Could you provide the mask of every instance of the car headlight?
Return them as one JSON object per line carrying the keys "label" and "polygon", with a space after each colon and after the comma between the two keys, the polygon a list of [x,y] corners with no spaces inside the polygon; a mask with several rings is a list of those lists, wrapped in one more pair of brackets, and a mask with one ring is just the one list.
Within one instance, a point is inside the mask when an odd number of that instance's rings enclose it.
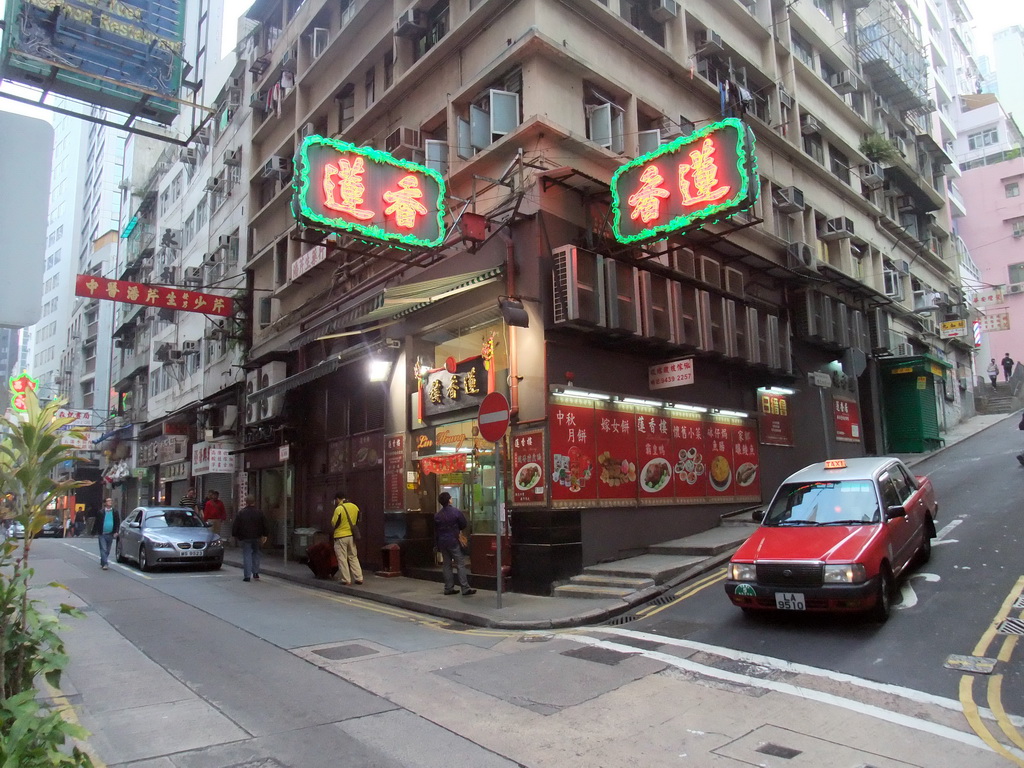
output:
{"label": "car headlight", "polygon": [[823,577],[823,582],[827,584],[832,583],[859,583],[866,580],[866,570],[864,565],[860,564],[839,564],[837,565],[825,565]]}
{"label": "car headlight", "polygon": [[146,539],[146,541],[152,549],[174,549],[174,545],[172,542],[160,540],[150,539]]}
{"label": "car headlight", "polygon": [[220,539],[214,539],[208,543],[208,548],[212,549],[213,548],[221,548],[223,545],[223,541]]}
{"label": "car headlight", "polygon": [[751,563],[730,563],[729,570],[729,579],[736,581],[756,581],[756,566]]}

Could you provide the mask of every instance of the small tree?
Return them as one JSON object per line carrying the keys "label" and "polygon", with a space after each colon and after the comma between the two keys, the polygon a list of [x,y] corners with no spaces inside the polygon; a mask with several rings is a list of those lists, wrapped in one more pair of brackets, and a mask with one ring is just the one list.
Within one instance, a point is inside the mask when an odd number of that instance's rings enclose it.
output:
{"label": "small tree", "polygon": [[859,149],[871,162],[890,163],[895,162],[899,155],[898,151],[891,141],[884,136],[878,133],[872,133],[865,136],[862,140]]}
{"label": "small tree", "polygon": [[28,565],[32,541],[46,521],[49,504],[72,489],[89,484],[81,481],[56,481],[52,476],[60,463],[76,458],[62,441],[63,431],[73,420],[56,416],[60,401],[41,407],[33,390],[25,393],[25,413],[3,419],[0,440],[0,494],[13,496],[13,520],[24,525],[25,536],[22,545],[8,539],[0,544],[0,679],[3,688],[0,703],[0,765],[27,768],[62,766],[92,766],[91,758],[75,745],[69,754],[63,749],[68,739],[84,739],[88,734],[80,727],[64,720],[59,712],[40,705],[34,685],[39,675],[56,688],[68,660],[58,631],[61,616],[83,615],[69,605],[62,603],[56,616],[43,612],[38,601],[29,599],[30,580],[34,572]]}

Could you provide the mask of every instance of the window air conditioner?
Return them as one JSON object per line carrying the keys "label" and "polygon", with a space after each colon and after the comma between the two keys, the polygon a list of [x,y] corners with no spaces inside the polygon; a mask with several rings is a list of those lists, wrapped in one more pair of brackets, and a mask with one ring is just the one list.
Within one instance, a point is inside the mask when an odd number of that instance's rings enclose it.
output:
{"label": "window air conditioner", "polygon": [[826,241],[848,238],[852,237],[854,233],[854,226],[851,219],[844,217],[839,217],[830,219],[825,222],[825,228],[823,232],[819,233],[819,238]]}
{"label": "window air conditioner", "polygon": [[725,53],[724,44],[721,35],[709,29],[699,39],[698,52],[702,54],[716,54]]}
{"label": "window air conditioner", "polygon": [[778,93],[781,105],[788,109],[792,109],[794,106],[794,99],[788,92],[780,82],[778,85]]}
{"label": "window air conditioner", "polygon": [[871,187],[876,187],[884,182],[884,170],[880,164],[872,162],[862,166],[862,172],[861,179],[863,183]]}
{"label": "window air conditioner", "polygon": [[180,160],[185,163],[194,164],[198,161],[198,151],[196,147],[183,147],[180,153]]}
{"label": "window air conditioner", "polygon": [[804,195],[802,189],[791,186],[775,189],[774,198],[777,209],[782,213],[787,214],[791,214],[801,212],[805,209]]}
{"label": "window air conditioner", "polygon": [[655,0],[650,12],[653,19],[658,22],[663,23],[667,22],[679,15],[679,4],[674,0]]}
{"label": "window air conditioner", "polygon": [[234,166],[236,167],[241,165],[241,149],[236,150],[229,150],[224,153],[223,163],[227,166]]}
{"label": "window air conditioner", "polygon": [[218,250],[227,249],[231,247],[235,236],[229,235],[220,235],[218,238]]}
{"label": "window air conditioner", "polygon": [[187,267],[184,272],[183,283],[201,285],[203,281],[202,268],[200,267]]}
{"label": "window air conditioner", "polygon": [[399,126],[388,135],[385,140],[385,151],[400,159],[411,160],[420,149],[420,136],[419,131],[405,126]]}
{"label": "window air conditioner", "polygon": [[208,253],[204,255],[203,266],[206,267],[215,267],[219,262],[218,258],[215,253]]}
{"label": "window air conditioner", "polygon": [[805,135],[820,133],[821,129],[820,125],[816,119],[811,114],[803,114],[801,122],[801,132]]}
{"label": "window air conditioner", "polygon": [[418,37],[423,34],[425,30],[425,26],[422,13],[419,9],[414,8],[410,8],[400,15],[395,25],[395,35],[399,37],[414,38]]}
{"label": "window air conditioner", "polygon": [[794,242],[787,245],[787,265],[790,270],[804,274],[818,274],[817,267],[817,260],[814,250],[810,245],[800,242]]}
{"label": "window air conditioner", "polygon": [[198,354],[200,351],[200,345],[198,341],[192,340],[186,340],[182,342],[181,351],[184,354]]}
{"label": "window air conditioner", "polygon": [[291,159],[280,156],[271,156],[264,166],[262,173],[263,178],[270,178],[272,177],[283,178],[291,174]]}
{"label": "window air conditioner", "polygon": [[859,76],[852,70],[848,69],[837,73],[831,77],[831,85],[836,92],[843,95],[855,92],[861,90],[861,82]]}
{"label": "window air conditioner", "polygon": [[215,192],[221,190],[225,186],[222,179],[215,177],[211,177],[207,182],[205,186],[205,190]]}
{"label": "window air conditioner", "polygon": [[1008,293],[1015,294],[1024,292],[1024,283],[1012,283],[1008,285]]}

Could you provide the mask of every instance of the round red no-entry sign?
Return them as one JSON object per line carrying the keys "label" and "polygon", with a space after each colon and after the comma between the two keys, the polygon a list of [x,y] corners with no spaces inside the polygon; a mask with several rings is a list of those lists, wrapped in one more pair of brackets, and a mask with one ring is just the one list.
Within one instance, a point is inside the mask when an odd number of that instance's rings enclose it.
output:
{"label": "round red no-entry sign", "polygon": [[510,417],[508,400],[502,393],[492,392],[485,397],[480,406],[478,416],[479,434],[486,440],[493,443],[499,442],[508,429]]}

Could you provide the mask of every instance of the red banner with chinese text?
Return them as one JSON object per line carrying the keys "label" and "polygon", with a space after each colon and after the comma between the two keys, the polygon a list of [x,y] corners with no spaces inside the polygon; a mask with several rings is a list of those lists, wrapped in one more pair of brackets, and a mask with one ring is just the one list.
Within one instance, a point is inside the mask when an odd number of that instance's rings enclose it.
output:
{"label": "red banner with chinese text", "polygon": [[467,454],[460,453],[443,456],[439,456],[425,457],[420,460],[420,470],[424,475],[435,474],[439,475],[465,471],[467,464]]}
{"label": "red banner with chinese text", "polygon": [[732,429],[732,436],[734,441],[732,450],[733,458],[733,479],[734,493],[739,501],[760,501],[761,497],[758,435],[753,422],[748,420],[743,420]]}
{"label": "red banner with chinese text", "polygon": [[835,440],[842,442],[860,442],[860,431],[859,408],[856,401],[835,397],[834,403]]}
{"label": "red banner with chinese text", "polygon": [[759,394],[759,401],[760,439],[762,444],[781,446],[794,446],[792,424],[786,396],[762,391]]}
{"label": "red banner with chinese text", "polygon": [[550,402],[548,410],[551,462],[551,498],[553,506],[574,506],[596,501],[598,497],[597,484],[595,425],[595,412],[592,402],[568,400],[566,404]]}
{"label": "red banner with chinese text", "polygon": [[672,444],[672,427],[670,418],[663,412],[656,412],[651,409],[638,409],[635,423],[636,429],[639,500],[641,504],[651,504],[668,503],[675,497],[677,484],[674,474],[674,454]]}
{"label": "red banner with chinese text", "polygon": [[615,505],[617,499],[621,503],[635,501],[637,496],[637,442],[634,436],[635,419],[639,418],[631,407],[616,408],[613,404],[602,404],[596,407],[596,464],[594,469],[598,496],[605,505]]}
{"label": "red banner with chinese text", "polygon": [[232,298],[178,288],[170,288],[126,281],[109,279],[93,275],[78,274],[76,278],[76,296],[112,301],[227,317],[234,314]]}
{"label": "red banner with chinese text", "polygon": [[545,501],[546,475],[544,445],[544,431],[539,429],[514,433],[511,450],[512,457],[513,503],[520,506],[535,505],[543,505]]}
{"label": "red banner with chinese text", "polygon": [[673,471],[675,478],[675,494],[681,503],[695,503],[707,498],[707,480],[709,459],[704,440],[704,423],[700,413],[689,414],[674,412],[671,421]]}

